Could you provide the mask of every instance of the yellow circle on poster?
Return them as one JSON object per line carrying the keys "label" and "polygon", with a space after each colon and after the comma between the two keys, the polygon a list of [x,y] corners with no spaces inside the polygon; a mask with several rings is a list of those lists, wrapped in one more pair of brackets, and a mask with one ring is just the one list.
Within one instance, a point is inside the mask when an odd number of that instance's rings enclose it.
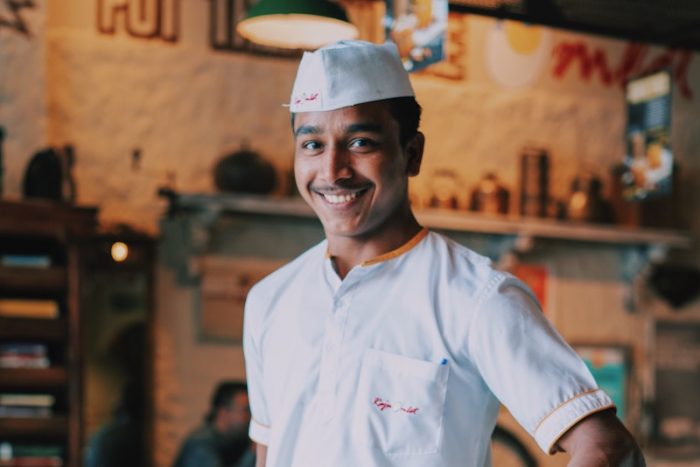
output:
{"label": "yellow circle on poster", "polygon": [[541,28],[532,26],[517,22],[509,21],[505,23],[505,28],[506,36],[510,46],[515,52],[526,55],[534,53],[539,46],[542,40],[542,33]]}

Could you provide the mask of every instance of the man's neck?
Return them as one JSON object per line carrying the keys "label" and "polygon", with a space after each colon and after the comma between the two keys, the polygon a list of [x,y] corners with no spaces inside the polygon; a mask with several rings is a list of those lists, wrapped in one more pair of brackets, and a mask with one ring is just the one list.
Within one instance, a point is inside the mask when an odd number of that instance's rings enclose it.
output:
{"label": "man's neck", "polygon": [[344,279],[350,270],[354,267],[379,256],[401,247],[417,234],[421,228],[412,213],[402,222],[394,223],[378,231],[355,237],[328,236],[328,250],[332,257],[333,265],[340,278]]}

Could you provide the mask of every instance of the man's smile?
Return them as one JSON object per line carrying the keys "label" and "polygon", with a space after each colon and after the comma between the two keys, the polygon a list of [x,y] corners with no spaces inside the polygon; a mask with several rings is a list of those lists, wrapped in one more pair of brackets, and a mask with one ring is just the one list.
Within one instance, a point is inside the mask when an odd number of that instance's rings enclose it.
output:
{"label": "man's smile", "polygon": [[367,192],[370,188],[361,188],[363,189],[349,190],[333,190],[329,191],[323,190],[318,190],[314,189],[313,191],[321,197],[328,203],[335,206],[348,205],[352,203]]}

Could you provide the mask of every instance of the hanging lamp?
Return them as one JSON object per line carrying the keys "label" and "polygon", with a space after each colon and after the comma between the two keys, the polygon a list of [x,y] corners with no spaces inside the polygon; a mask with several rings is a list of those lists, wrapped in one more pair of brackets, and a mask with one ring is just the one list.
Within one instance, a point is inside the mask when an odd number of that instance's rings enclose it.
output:
{"label": "hanging lamp", "polygon": [[348,20],[344,11],[337,3],[326,0],[261,0],[250,8],[245,18],[237,24],[237,32],[246,39],[257,44],[280,48],[313,50],[338,40],[358,38],[358,29]]}

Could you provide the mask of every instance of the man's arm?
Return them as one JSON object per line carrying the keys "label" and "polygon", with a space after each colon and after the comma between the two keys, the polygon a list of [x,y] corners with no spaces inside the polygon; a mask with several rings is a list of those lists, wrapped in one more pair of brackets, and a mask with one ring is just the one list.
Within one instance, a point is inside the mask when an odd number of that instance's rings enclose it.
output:
{"label": "man's arm", "polygon": [[556,446],[558,450],[568,452],[572,456],[567,467],[646,467],[645,461],[640,449],[633,437],[615,415],[614,410],[606,410],[586,417],[563,435]]}
{"label": "man's arm", "polygon": [[266,462],[267,446],[259,443],[256,443],[256,463],[255,467],[264,467],[266,466]]}

